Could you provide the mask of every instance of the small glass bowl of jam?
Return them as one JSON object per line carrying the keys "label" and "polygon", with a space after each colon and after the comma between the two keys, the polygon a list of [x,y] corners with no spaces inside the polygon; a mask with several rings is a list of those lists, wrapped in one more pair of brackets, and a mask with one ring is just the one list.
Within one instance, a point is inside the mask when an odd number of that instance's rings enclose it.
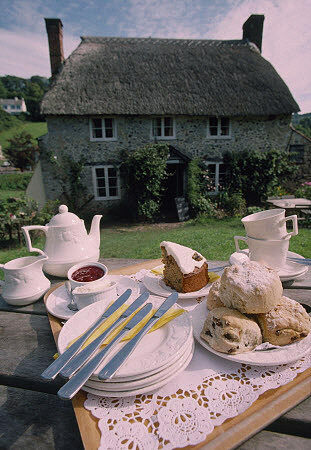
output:
{"label": "small glass bowl of jam", "polygon": [[79,263],[71,267],[67,272],[67,276],[71,284],[72,289],[90,283],[102,282],[108,273],[108,269],[105,265],[98,262],[82,262],[84,263]]}

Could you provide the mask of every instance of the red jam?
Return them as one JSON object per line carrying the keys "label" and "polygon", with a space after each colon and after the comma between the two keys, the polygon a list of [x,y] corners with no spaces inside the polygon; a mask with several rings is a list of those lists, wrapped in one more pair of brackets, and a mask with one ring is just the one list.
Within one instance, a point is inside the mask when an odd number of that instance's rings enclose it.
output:
{"label": "red jam", "polygon": [[89,282],[97,280],[103,277],[104,273],[105,273],[103,269],[99,267],[89,265],[91,266],[88,266],[82,267],[76,270],[71,276],[71,277],[74,281],[83,282]]}

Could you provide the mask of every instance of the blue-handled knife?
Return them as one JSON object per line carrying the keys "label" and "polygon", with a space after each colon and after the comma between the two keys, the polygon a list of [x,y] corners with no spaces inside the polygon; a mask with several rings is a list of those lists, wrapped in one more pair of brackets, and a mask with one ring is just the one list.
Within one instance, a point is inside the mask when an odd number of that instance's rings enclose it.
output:
{"label": "blue-handled knife", "polygon": [[113,349],[120,341],[125,334],[139,323],[152,309],[152,303],[148,303],[144,306],[143,306],[118,334],[106,347],[101,350],[82,367],[58,392],[58,396],[62,399],[67,400],[71,399],[80,389],[89,378],[94,372],[100,364],[104,358],[108,355],[109,351]]}
{"label": "blue-handled knife", "polygon": [[125,362],[137,345],[142,338],[159,319],[162,316],[175,304],[178,299],[178,293],[174,292],[166,299],[137,335],[130,340],[105,366],[98,374],[98,379],[103,380],[110,379],[116,372]]}
{"label": "blue-handled knife", "polygon": [[128,299],[132,293],[132,289],[127,289],[105,312],[101,315],[91,327],[52,363],[41,375],[44,381],[48,381],[54,379],[56,376],[67,363],[78,351],[97,327],[122,306]]}
{"label": "blue-handled knife", "polygon": [[149,292],[145,292],[138,297],[121,315],[112,325],[92,342],[69,361],[60,372],[60,375],[64,377],[69,378],[91,357],[104,341],[107,336],[121,323],[145,303],[149,296]]}

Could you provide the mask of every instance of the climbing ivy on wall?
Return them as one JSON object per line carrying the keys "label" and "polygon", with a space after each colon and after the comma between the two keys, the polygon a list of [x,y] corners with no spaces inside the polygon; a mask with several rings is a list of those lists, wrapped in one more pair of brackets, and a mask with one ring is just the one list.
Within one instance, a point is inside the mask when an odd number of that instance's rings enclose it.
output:
{"label": "climbing ivy on wall", "polygon": [[149,144],[134,151],[127,151],[123,153],[122,158],[123,162],[121,168],[121,174],[125,181],[127,206],[131,212],[134,219],[148,221],[154,221],[158,218],[161,204],[161,195],[163,191],[163,183],[166,178],[166,165],[169,152],[169,147],[165,144],[154,143],[156,144]]}

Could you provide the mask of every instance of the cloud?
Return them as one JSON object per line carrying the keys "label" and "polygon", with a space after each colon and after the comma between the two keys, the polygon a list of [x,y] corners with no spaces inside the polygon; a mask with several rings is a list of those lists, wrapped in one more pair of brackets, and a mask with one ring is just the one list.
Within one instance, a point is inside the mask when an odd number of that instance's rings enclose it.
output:
{"label": "cloud", "polygon": [[222,39],[240,38],[243,22],[252,14],[265,14],[263,34],[262,54],[273,66],[286,83],[300,107],[302,112],[311,112],[311,57],[310,53],[311,31],[310,23],[311,15],[311,0],[301,0],[297,1],[291,0],[237,0],[232,2],[232,7],[219,23],[215,24],[211,31],[215,38]]}
{"label": "cloud", "polygon": [[[50,67],[48,43],[46,32],[42,33],[25,31],[11,31],[0,29],[0,39],[1,45],[0,60],[1,76],[6,75],[13,75],[25,78],[28,78],[33,75],[39,75],[49,77],[51,76]],[[64,50],[66,58],[79,44],[80,39],[70,35],[64,35]]]}

